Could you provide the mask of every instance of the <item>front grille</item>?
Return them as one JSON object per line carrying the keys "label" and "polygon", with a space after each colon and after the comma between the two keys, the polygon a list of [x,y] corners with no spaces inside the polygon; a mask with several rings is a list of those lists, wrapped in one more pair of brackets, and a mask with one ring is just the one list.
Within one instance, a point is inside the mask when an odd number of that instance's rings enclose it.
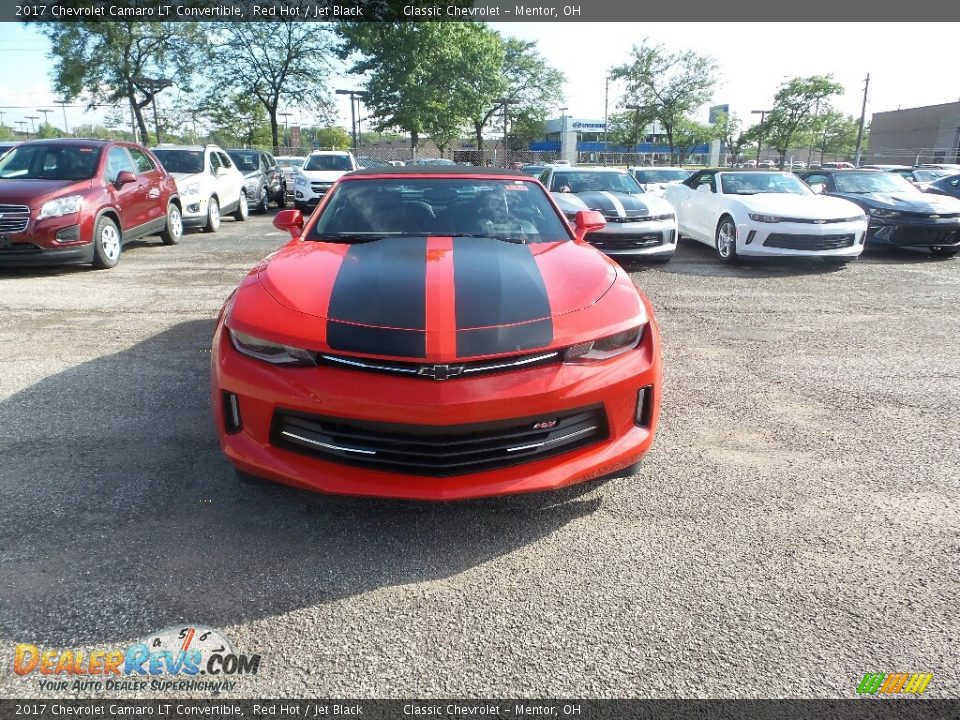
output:
{"label": "front grille", "polygon": [[331,188],[332,184],[330,183],[312,183],[311,186],[313,193],[323,194],[327,192]]}
{"label": "front grille", "polygon": [[318,362],[328,366],[353,369],[362,371],[403,375],[414,378],[437,380],[444,380],[473,377],[477,375],[527,369],[560,362],[561,354],[556,351],[545,352],[498,358],[491,360],[442,364],[431,364],[400,362],[360,357],[341,356],[325,354],[317,354]]}
{"label": "front grille", "polygon": [[18,233],[25,230],[30,218],[30,211],[28,207],[19,205],[0,204],[0,233]]}
{"label": "front grille", "polygon": [[855,244],[855,234],[831,235],[809,235],[774,233],[769,235],[763,243],[765,247],[810,251],[819,251],[832,250],[851,247]]}
{"label": "front grille", "polygon": [[929,246],[952,245],[960,243],[960,232],[953,230],[940,230],[933,228],[923,228],[899,227],[885,239],[888,241],[903,246],[915,246],[924,247]]}
{"label": "front grille", "polygon": [[313,416],[281,410],[274,414],[270,442],[277,447],[327,460],[380,470],[435,477],[451,476],[490,470],[538,460],[574,450],[608,438],[606,418],[601,406],[524,418],[454,426],[432,426],[383,423]]}
{"label": "front grille", "polygon": [[629,233],[612,233],[595,232],[586,234],[585,240],[599,249],[625,249],[653,247],[664,243],[663,232]]}
{"label": "front grille", "polygon": [[848,217],[823,219],[824,218],[818,218],[814,219],[810,218],[802,218],[782,217],[780,222],[796,223],[803,224],[831,224],[849,222],[853,221],[857,218]]}
{"label": "front grille", "polygon": [[43,250],[37,245],[30,243],[13,243],[9,246],[0,246],[0,257],[17,256],[26,256],[42,254]]}

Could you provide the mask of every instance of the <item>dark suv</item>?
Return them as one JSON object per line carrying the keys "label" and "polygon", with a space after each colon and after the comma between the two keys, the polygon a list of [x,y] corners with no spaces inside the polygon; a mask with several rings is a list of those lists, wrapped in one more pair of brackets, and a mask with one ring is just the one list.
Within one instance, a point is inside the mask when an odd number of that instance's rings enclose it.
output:
{"label": "dark suv", "polygon": [[90,263],[97,268],[111,268],[119,262],[122,245],[134,239],[158,233],[165,244],[177,244],[182,234],[182,210],[174,179],[145,147],[132,143],[74,139],[31,141],[18,145],[0,158],[0,266],[78,263]]}
{"label": "dark suv", "polygon": [[282,170],[273,156],[266,152],[253,149],[246,150],[232,149],[226,151],[245,178],[245,186],[249,205],[255,212],[262,213],[266,212],[270,202],[275,201],[279,209],[286,207],[286,184]]}

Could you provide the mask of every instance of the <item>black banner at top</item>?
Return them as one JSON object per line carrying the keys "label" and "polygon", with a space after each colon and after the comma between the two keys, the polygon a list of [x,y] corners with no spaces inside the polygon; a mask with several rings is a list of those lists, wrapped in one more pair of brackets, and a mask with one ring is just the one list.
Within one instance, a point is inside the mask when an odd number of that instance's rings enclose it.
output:
{"label": "black banner at top", "polygon": [[[106,22],[140,21],[161,22],[203,21],[264,22],[298,21],[307,22],[364,21],[368,22],[471,21],[494,22],[614,22],[697,21],[737,23],[757,21],[807,21],[854,22],[845,41],[856,42],[863,32],[865,21],[960,21],[960,3],[946,3],[941,0],[919,0],[909,3],[864,4],[858,0],[814,0],[771,2],[767,0],[693,0],[682,3],[618,0],[241,0],[58,0],[46,2],[14,2],[0,3],[0,22],[72,22],[83,21]],[[748,28],[737,37],[749,37]]]}

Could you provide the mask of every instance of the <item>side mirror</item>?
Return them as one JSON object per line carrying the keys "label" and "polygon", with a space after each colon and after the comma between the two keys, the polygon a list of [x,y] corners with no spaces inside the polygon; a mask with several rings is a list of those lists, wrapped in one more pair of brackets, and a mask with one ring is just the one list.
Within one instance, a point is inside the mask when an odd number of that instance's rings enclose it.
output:
{"label": "side mirror", "polygon": [[810,186],[810,189],[816,194],[823,194],[826,188],[824,184],[820,183],[815,183]]}
{"label": "side mirror", "polygon": [[713,192],[709,184],[705,183],[697,185],[696,192],[703,193],[711,193]]}
{"label": "side mirror", "polygon": [[606,225],[606,221],[601,213],[597,211],[587,210],[581,210],[576,213],[574,230],[577,240],[583,241],[586,235],[591,232],[603,229]]}
{"label": "side mirror", "polygon": [[116,178],[115,183],[118,188],[128,184],[136,182],[136,177],[133,172],[127,171],[120,171]]}
{"label": "side mirror", "polygon": [[217,177],[221,177],[226,175],[229,173],[228,172],[227,168],[221,167],[217,169],[216,174]]}
{"label": "side mirror", "polygon": [[291,209],[279,211],[274,217],[273,224],[277,229],[289,232],[292,238],[299,238],[302,232],[305,223],[301,210]]}

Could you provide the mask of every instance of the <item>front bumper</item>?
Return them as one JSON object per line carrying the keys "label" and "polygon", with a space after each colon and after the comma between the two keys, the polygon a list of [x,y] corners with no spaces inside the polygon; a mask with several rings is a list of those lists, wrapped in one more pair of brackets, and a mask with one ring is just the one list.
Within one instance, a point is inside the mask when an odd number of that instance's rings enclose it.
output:
{"label": "front bumper", "polygon": [[948,247],[960,245],[960,218],[883,218],[871,217],[866,241],[871,245],[920,248],[941,247]]}
{"label": "front bumper", "polygon": [[197,196],[193,196],[187,197],[181,196],[182,206],[182,211],[181,216],[184,227],[200,227],[206,225],[207,221],[208,205],[208,198],[201,198]]}
{"label": "front bumper", "polygon": [[793,257],[803,256],[856,258],[862,253],[866,232],[866,223],[862,221],[828,223],[787,222],[773,223],[743,223],[737,225],[737,253],[742,256]]}
{"label": "front bumper", "polygon": [[609,256],[630,256],[660,258],[670,258],[676,250],[678,233],[676,219],[670,220],[639,222],[610,222],[600,231],[588,233],[584,239],[589,243]]}
{"label": "front bumper", "polygon": [[74,214],[53,218],[47,218],[43,220],[29,219],[25,228],[19,232],[0,232],[0,267],[10,267],[88,263],[93,261],[92,226],[92,219],[78,214]]}
{"label": "front bumper", "polygon": [[329,191],[334,183],[327,181],[322,182],[308,182],[304,184],[295,185],[294,190],[294,201],[299,206],[313,207],[317,205]]}
{"label": "front bumper", "polygon": [[[658,419],[662,379],[657,328],[651,323],[639,348],[610,361],[588,365],[552,365],[480,377],[441,381],[383,375],[336,368],[281,369],[240,354],[233,348],[221,323],[214,338],[211,371],[212,404],[221,445],[230,462],[241,471],[301,488],[329,493],[427,500],[451,500],[554,489],[608,474],[636,463],[652,444]],[[537,417],[548,421],[565,412],[587,407],[600,407],[607,423],[605,437],[585,446],[545,458],[484,471],[442,477],[418,475],[357,466],[319,458],[277,446],[270,442],[278,411],[367,423],[391,423],[417,427],[428,433],[466,424],[492,423]],[[224,391],[235,395],[242,429],[228,435]],[[637,424],[638,393],[644,387],[651,393],[643,426]]]}

